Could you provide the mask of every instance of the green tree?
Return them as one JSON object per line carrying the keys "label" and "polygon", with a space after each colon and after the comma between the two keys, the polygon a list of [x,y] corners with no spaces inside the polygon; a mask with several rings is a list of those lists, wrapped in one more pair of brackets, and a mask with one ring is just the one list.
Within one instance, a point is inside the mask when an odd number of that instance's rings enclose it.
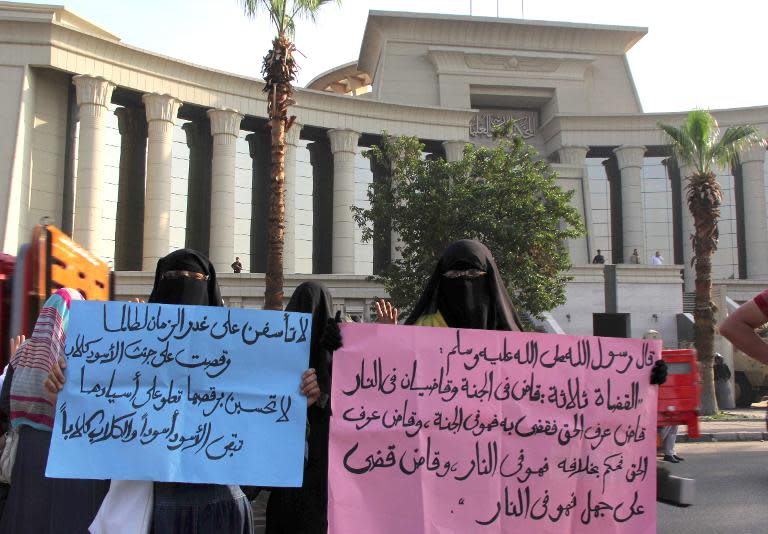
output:
{"label": "green tree", "polygon": [[362,228],[364,241],[380,240],[382,228],[399,236],[399,256],[375,277],[383,283],[395,304],[406,312],[412,308],[445,247],[453,241],[464,238],[478,239],[491,249],[516,305],[534,315],[538,315],[565,302],[565,286],[570,263],[565,241],[583,234],[583,225],[579,212],[568,203],[574,192],[562,190],[556,183],[556,175],[546,163],[535,159],[536,152],[518,136],[511,135],[508,127],[497,132],[497,145],[493,148],[476,148],[468,144],[460,161],[455,162],[421,157],[424,147],[417,138],[384,136],[380,144],[371,148],[363,155],[384,167],[385,178],[370,185],[368,191],[369,208],[353,207],[357,224]]}
{"label": "green tree", "polygon": [[289,106],[294,104],[292,83],[295,79],[298,68],[294,56],[295,46],[292,40],[295,33],[295,19],[305,16],[313,20],[321,7],[332,2],[340,4],[342,0],[240,0],[247,16],[254,17],[262,10],[268,15],[277,33],[272,43],[272,48],[263,60],[262,75],[266,83],[264,89],[267,94],[268,115],[271,134],[271,168],[269,198],[267,263],[265,285],[265,309],[280,310],[283,305],[283,263],[285,216],[285,193],[284,189],[285,171],[286,134],[296,117],[288,117]]}
{"label": "green tree", "polygon": [[703,110],[695,110],[688,113],[685,123],[678,127],[662,123],[658,124],[668,138],[678,162],[691,170],[692,174],[686,177],[686,200],[694,221],[694,234],[690,236],[694,253],[692,262],[695,268],[694,340],[702,380],[701,415],[717,414],[718,408],[715,394],[713,369],[715,324],[714,305],[711,300],[711,259],[717,248],[719,235],[718,228],[722,198],[721,187],[713,170],[714,166],[727,167],[738,160],[739,151],[754,143],[762,143],[757,129],[749,125],[730,127],[721,135],[716,119],[708,112]]}

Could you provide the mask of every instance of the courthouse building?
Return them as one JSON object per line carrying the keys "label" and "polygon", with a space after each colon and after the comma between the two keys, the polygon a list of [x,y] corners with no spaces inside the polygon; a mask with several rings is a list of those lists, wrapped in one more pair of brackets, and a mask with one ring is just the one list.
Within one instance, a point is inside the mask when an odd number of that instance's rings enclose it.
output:
{"label": "courthouse building", "polygon": [[[562,188],[574,190],[573,203],[586,219],[587,236],[568,242],[573,267],[567,305],[553,311],[550,327],[576,334],[591,334],[591,312],[632,312],[632,334],[656,327],[670,343],[676,340],[677,318],[692,287],[690,236],[693,221],[683,203],[682,177],[689,171],[676,167],[656,123],[680,124],[686,113],[643,114],[625,53],[647,33],[645,28],[371,11],[357,60],[322,74],[295,93],[297,122],[289,132],[286,168],[286,290],[309,278],[323,280],[334,292],[336,306],[353,315],[366,315],[369,302],[384,291],[366,278],[391,259],[392,252],[363,243],[349,206],[365,204],[367,186],[378,174],[361,152],[378,141],[383,131],[420,137],[432,156],[459,159],[464,143],[489,143],[492,126],[514,117],[517,129],[557,171]],[[259,306],[262,300],[266,244],[266,191],[269,168],[269,141],[262,81],[190,64],[122,43],[119,37],[62,7],[0,2],[0,236],[3,252],[14,253],[40,219],[47,218],[115,267],[119,297],[148,294],[156,258],[184,245],[208,253],[220,274],[239,256],[245,273],[221,276],[223,293],[231,306]],[[740,164],[717,170],[725,195],[714,273],[721,295],[743,300],[768,280],[768,227],[765,150],[757,147],[740,155]],[[768,133],[768,106],[713,111],[722,127],[749,122]],[[612,267],[609,274],[589,262],[599,248]],[[651,267],[649,258],[658,250],[665,259],[665,266]],[[628,265],[633,249],[638,249],[642,265]]]}

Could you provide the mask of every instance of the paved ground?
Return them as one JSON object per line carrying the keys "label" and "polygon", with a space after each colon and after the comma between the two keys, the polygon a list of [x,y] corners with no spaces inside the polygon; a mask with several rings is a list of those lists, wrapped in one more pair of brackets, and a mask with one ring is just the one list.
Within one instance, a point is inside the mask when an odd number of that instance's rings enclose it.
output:
{"label": "paved ground", "polygon": [[657,522],[659,534],[765,534],[768,530],[768,513],[765,506],[768,501],[768,442],[744,442],[740,443],[711,443],[679,444],[676,451],[687,461],[671,466],[673,474],[696,479],[696,504],[687,508],[678,508],[663,504],[657,505],[658,517]]}
{"label": "paved ground", "polygon": [[[728,410],[715,418],[703,418],[699,423],[699,428],[701,435],[700,441],[753,441],[768,440],[768,429],[765,424],[766,404],[760,403],[748,408]],[[686,427],[682,426],[678,434],[678,442],[686,442],[690,440],[686,434]]]}

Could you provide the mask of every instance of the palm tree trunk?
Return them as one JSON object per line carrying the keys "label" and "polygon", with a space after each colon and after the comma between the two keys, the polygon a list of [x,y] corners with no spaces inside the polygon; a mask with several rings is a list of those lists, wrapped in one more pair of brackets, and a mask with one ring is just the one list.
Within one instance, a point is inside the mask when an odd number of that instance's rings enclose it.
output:
{"label": "palm tree trunk", "polygon": [[694,237],[695,287],[694,338],[702,386],[700,409],[700,415],[712,415],[719,412],[715,393],[713,367],[715,326],[714,305],[711,299],[712,280],[711,275],[711,259],[717,247],[719,210],[722,194],[715,175],[711,173],[695,175],[690,178],[688,189],[688,203],[694,219],[695,232]]}
{"label": "palm tree trunk", "polygon": [[285,170],[286,132],[290,125],[288,118],[288,107],[293,102],[291,81],[295,79],[296,67],[292,54],[294,44],[284,35],[279,35],[273,42],[273,48],[264,59],[263,73],[266,82],[265,91],[267,93],[269,122],[271,131],[271,167],[269,192],[268,237],[268,245],[265,284],[265,297],[264,310],[281,310],[283,306],[283,261],[285,226]]}
{"label": "palm tree trunk", "polygon": [[701,255],[698,250],[695,267],[696,277],[695,285],[694,336],[698,359],[700,376],[702,385],[700,415],[712,415],[718,413],[718,408],[715,394],[713,369],[715,324],[713,306],[711,299],[711,253]]}
{"label": "palm tree trunk", "polygon": [[271,168],[269,193],[268,236],[268,249],[265,282],[265,300],[264,309],[271,310],[281,310],[283,305],[283,287],[284,283],[283,268],[284,235],[285,225],[285,192],[284,188],[285,176],[285,121],[278,117],[270,117],[271,137]]}

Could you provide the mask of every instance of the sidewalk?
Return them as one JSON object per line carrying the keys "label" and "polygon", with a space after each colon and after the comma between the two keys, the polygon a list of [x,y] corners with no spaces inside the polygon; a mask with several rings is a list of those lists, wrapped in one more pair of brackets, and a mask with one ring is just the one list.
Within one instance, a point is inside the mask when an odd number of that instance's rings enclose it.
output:
{"label": "sidewalk", "polygon": [[716,442],[753,441],[768,441],[768,431],[765,420],[766,408],[765,402],[759,404],[755,404],[748,408],[728,410],[713,418],[702,418],[699,422],[699,429],[701,436],[697,438],[689,438],[683,426],[677,436],[677,443]]}

